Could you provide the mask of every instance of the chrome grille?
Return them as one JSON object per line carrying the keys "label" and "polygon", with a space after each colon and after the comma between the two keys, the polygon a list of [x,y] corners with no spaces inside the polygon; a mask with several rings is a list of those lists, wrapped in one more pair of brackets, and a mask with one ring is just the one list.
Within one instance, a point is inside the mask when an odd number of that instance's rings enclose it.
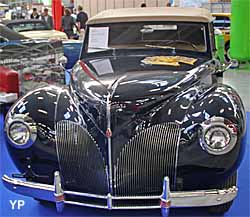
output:
{"label": "chrome grille", "polygon": [[99,148],[95,141],[89,133],[82,127],[78,124],[73,122],[64,120],[57,123],[56,126],[56,136],[57,148],[59,164],[63,180],[64,189],[69,190],[77,190],[83,192],[102,194],[104,195],[108,193],[107,170],[105,165],[105,161]]}
{"label": "chrome grille", "polygon": [[170,178],[171,188],[173,188],[175,184],[176,174],[176,170],[178,147],[180,135],[180,130],[179,125],[172,123],[165,123],[163,124],[155,125],[149,128],[143,130],[133,137],[123,148],[118,158],[114,171],[114,183],[115,195],[122,196],[136,196],[140,195],[144,196],[157,195],[161,195],[163,179],[166,175]]}

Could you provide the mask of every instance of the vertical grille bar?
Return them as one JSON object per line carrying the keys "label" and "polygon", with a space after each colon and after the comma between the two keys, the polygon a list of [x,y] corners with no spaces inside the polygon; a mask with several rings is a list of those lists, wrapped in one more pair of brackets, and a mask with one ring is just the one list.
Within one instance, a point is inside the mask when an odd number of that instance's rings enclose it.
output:
{"label": "vertical grille bar", "polygon": [[167,176],[170,178],[171,188],[175,187],[177,156],[179,143],[180,133],[179,125],[172,123],[165,123],[163,124],[155,125],[140,132],[128,141],[128,142],[123,148],[117,160],[114,172],[114,177],[115,195],[122,196],[134,196],[159,195],[162,190],[162,182],[164,177]]}
{"label": "vertical grille bar", "polygon": [[107,173],[105,165],[105,161],[100,150],[98,146],[90,134],[82,127],[78,124],[73,122],[64,120],[57,123],[56,126],[56,141],[59,164],[63,180],[64,188],[67,190],[77,190],[83,192],[99,194],[103,194],[104,195],[108,193]]}

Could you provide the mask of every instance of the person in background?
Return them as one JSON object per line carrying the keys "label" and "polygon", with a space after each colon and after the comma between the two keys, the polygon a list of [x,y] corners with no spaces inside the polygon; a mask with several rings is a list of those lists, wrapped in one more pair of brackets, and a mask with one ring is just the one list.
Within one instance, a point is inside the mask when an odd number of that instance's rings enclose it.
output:
{"label": "person in background", "polygon": [[64,16],[62,18],[62,24],[61,28],[63,32],[65,32],[69,39],[73,39],[75,35],[74,34],[74,25],[78,30],[79,32],[78,26],[76,24],[75,20],[71,15],[71,10],[67,8],[64,11]]}
{"label": "person in background", "polygon": [[73,12],[74,6],[74,0],[70,0],[68,5],[66,5],[67,8],[71,10],[71,12]]}
{"label": "person in background", "polygon": [[33,8],[32,13],[30,17],[32,19],[39,19],[40,17],[40,16],[37,11],[37,8]]}
{"label": "person in background", "polygon": [[86,12],[83,11],[83,8],[80,4],[78,7],[78,12],[76,20],[77,23],[78,21],[79,27],[79,28],[85,30],[87,19],[88,21],[88,16]]}
{"label": "person in background", "polygon": [[77,9],[78,9],[78,13],[77,16],[76,21],[78,25],[78,27],[80,30],[80,39],[82,40],[84,36],[85,33],[86,23],[88,19],[88,17],[87,13],[83,11],[83,9],[81,5],[79,5]]}
{"label": "person in background", "polygon": [[43,13],[42,16],[42,20],[47,23],[48,26],[52,29],[54,29],[53,20],[52,15],[51,17],[48,13],[48,8],[45,8]]}
{"label": "person in background", "polygon": [[141,3],[141,7],[140,5],[141,8],[147,7],[146,3]]}
{"label": "person in background", "polygon": [[77,18],[77,12],[76,8],[73,8],[73,11],[71,15],[76,21]]}
{"label": "person in background", "polygon": [[166,7],[171,7],[171,5],[170,1],[167,1],[166,3]]}

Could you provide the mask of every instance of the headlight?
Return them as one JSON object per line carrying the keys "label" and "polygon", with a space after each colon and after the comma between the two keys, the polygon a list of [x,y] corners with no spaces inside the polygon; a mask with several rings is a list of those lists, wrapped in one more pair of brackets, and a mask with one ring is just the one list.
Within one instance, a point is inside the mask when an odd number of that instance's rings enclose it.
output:
{"label": "headlight", "polygon": [[215,155],[220,155],[225,154],[229,152],[234,148],[236,143],[237,143],[237,130],[236,126],[229,121],[223,118],[218,117],[214,117],[202,123],[202,127],[201,144],[204,149],[209,153]]}
{"label": "headlight", "polygon": [[17,145],[22,145],[27,143],[30,137],[30,134],[28,126],[21,122],[15,122],[13,123],[12,123],[9,129],[9,137],[13,143],[15,143]]}
{"label": "headlight", "polygon": [[6,130],[7,138],[10,144],[16,148],[25,149],[25,148],[29,148],[35,141],[37,137],[37,130],[36,125],[30,117],[23,115],[19,114],[21,115],[15,115],[6,119]]}

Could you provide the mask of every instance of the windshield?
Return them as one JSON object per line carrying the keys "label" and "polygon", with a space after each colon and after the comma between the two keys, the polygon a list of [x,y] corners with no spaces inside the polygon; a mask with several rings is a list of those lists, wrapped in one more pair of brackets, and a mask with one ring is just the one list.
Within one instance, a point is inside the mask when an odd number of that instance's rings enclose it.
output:
{"label": "windshield", "polygon": [[142,23],[114,23],[89,27],[88,31],[87,40],[88,43],[87,48],[87,53],[93,52],[97,52],[102,51],[108,49],[116,49],[133,48],[137,49],[144,48],[173,48],[183,50],[188,50],[192,51],[205,52],[207,51],[205,27],[203,24],[195,23],[181,23],[177,22],[173,23],[167,22],[144,22]]}
{"label": "windshield", "polygon": [[230,26],[230,22],[231,24],[230,18],[227,16],[216,16],[215,20],[213,21],[214,27],[221,28],[229,28]]}
{"label": "windshield", "polygon": [[16,32],[34,31],[45,30],[50,30],[49,26],[42,22],[32,22],[28,23],[12,23],[7,26]]}

